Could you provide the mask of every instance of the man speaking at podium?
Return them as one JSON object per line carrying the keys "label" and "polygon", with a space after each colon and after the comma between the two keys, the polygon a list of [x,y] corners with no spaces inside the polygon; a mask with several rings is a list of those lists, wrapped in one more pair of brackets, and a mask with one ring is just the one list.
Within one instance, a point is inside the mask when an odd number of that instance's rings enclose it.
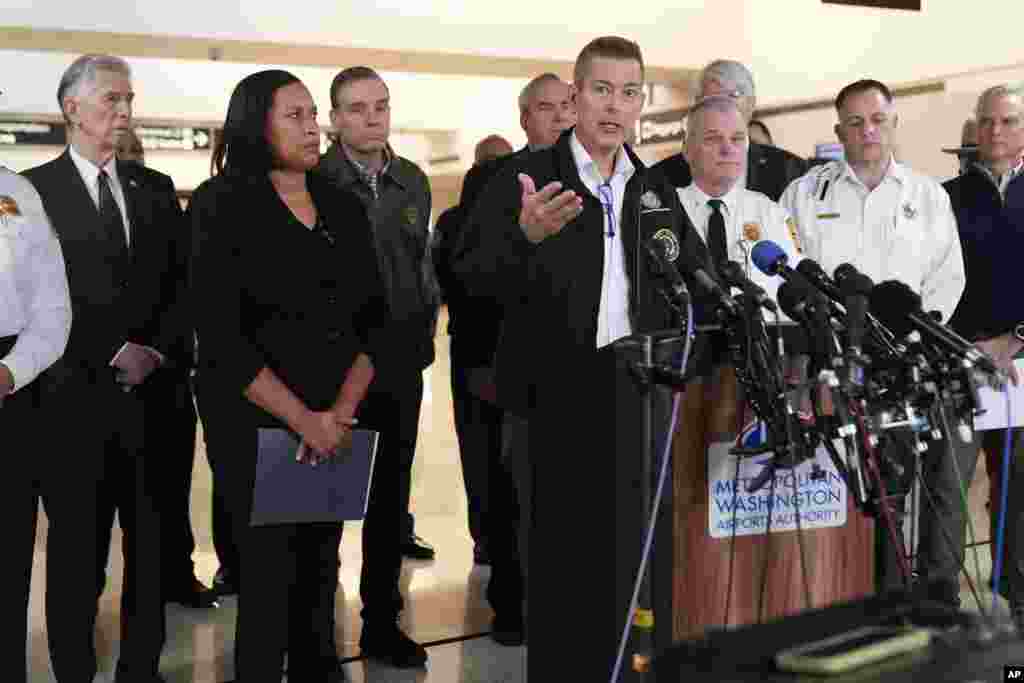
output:
{"label": "man speaking at podium", "polygon": [[[455,249],[454,270],[472,296],[486,297],[505,309],[505,324],[496,357],[497,398],[522,404],[531,424],[530,453],[535,481],[530,561],[529,679],[533,681],[609,680],[626,617],[642,546],[644,516],[640,503],[640,400],[622,362],[617,359],[611,343],[634,333],[668,328],[677,322],[650,279],[650,266],[641,244],[658,232],[678,248],[706,256],[672,189],[660,175],[649,173],[625,141],[644,104],[644,66],[639,46],[620,37],[600,37],[587,45],[576,60],[573,89],[579,124],[562,134],[554,146],[509,163],[489,185],[469,219],[463,239]],[[518,607],[518,586],[506,580],[508,564],[492,537],[491,603],[499,622]],[[594,558],[593,548],[603,548],[598,560],[581,567],[580,558]]]}

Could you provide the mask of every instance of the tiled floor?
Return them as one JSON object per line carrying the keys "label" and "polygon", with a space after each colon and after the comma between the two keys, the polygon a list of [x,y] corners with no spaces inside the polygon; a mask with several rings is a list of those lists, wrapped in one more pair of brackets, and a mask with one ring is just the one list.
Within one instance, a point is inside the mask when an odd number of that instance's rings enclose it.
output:
{"label": "tiled floor", "polygon": [[[408,599],[402,622],[412,636],[428,644],[430,660],[426,671],[399,671],[358,659],[345,665],[352,683],[524,683],[527,648],[504,648],[485,636],[492,614],[482,596],[489,571],[472,563],[472,545],[466,525],[466,504],[451,414],[447,336],[437,337],[437,362],[425,373],[425,389],[418,454],[415,462],[412,506],[417,519],[417,532],[435,546],[439,557],[433,562],[405,562],[401,585]],[[173,606],[168,608],[168,639],[161,669],[170,683],[213,683],[234,677],[232,663],[235,601],[228,598],[218,610],[196,611]],[[348,524],[343,538],[337,639],[343,658],[355,657],[360,626],[358,588],[360,561],[360,524]],[[200,437],[195,460],[192,517],[198,546],[195,558],[198,576],[207,583],[218,568],[210,537],[210,475]],[[119,536],[115,533],[115,546],[111,554],[111,582],[101,601],[96,639],[101,671],[96,681],[108,681],[118,650],[118,609],[121,579]],[[46,521],[40,527],[30,608],[30,663],[33,683],[53,682],[47,649],[43,611]],[[987,482],[983,466],[979,466],[971,497],[978,541],[989,537],[984,505]],[[987,545],[977,551],[983,584],[991,573],[991,558]],[[967,609],[978,609],[964,581],[963,601]],[[992,605],[991,591],[982,586],[980,595],[985,611]],[[974,575],[973,554],[968,552],[968,565]]]}
{"label": "tiled floor", "polygon": [[[467,528],[465,495],[452,419],[449,380],[448,337],[437,337],[437,362],[426,372],[420,436],[413,477],[412,507],[417,519],[417,533],[437,548],[437,559],[432,562],[406,561],[401,580],[404,594],[408,596],[401,622],[413,637],[425,643],[443,642],[428,647],[429,658],[427,671],[401,671],[356,659],[345,666],[352,683],[522,683],[525,679],[526,647],[504,648],[486,637],[492,614],[483,597],[489,569],[472,564],[472,543]],[[236,600],[228,598],[218,610],[200,611],[172,606],[168,608],[168,638],[161,669],[169,683],[213,683],[233,678],[233,643]],[[337,642],[344,658],[357,656],[360,625],[358,583],[361,560],[361,523],[346,524],[342,545]],[[192,506],[192,519],[198,547],[194,556],[198,576],[208,584],[218,566],[210,535],[210,500],[211,480],[200,435],[195,461]],[[119,534],[115,534],[108,588],[101,600],[96,640],[101,672],[95,681],[109,681],[118,652],[121,570]],[[34,683],[52,682],[43,614],[46,524],[43,515],[37,542],[30,610],[30,680]]]}

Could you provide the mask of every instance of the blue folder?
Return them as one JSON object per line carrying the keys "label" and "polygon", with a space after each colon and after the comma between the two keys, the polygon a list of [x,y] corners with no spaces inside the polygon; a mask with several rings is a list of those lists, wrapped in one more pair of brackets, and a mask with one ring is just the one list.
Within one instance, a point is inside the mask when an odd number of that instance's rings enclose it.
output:
{"label": "blue folder", "polygon": [[295,461],[300,439],[292,432],[285,429],[259,428],[258,433],[258,457],[250,526],[314,522],[339,522],[347,520],[359,520],[365,517],[379,436],[379,432],[363,429],[353,430],[351,447],[339,450],[334,457],[315,466]]}

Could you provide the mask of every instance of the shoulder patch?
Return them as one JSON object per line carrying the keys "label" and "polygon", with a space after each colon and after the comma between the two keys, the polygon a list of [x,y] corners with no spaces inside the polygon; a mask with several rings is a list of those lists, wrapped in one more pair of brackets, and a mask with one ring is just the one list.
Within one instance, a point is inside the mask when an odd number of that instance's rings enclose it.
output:
{"label": "shoulder patch", "polygon": [[8,195],[0,196],[0,217],[15,216],[22,216],[20,208],[14,198]]}

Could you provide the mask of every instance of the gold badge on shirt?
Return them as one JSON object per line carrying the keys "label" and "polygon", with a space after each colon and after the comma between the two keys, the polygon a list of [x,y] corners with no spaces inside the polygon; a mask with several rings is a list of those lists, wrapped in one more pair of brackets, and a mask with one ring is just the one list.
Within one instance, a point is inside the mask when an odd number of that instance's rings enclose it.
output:
{"label": "gold badge on shirt", "polygon": [[407,221],[410,226],[414,226],[417,224],[419,217],[419,209],[415,206],[409,206],[404,209],[404,214]]}
{"label": "gold badge on shirt", "polygon": [[759,223],[753,222],[748,222],[743,225],[743,236],[745,240],[753,242],[759,241],[762,239],[761,232],[761,227]]}
{"label": "gold badge on shirt", "polygon": [[792,217],[788,217],[786,220],[786,225],[793,242],[796,249],[797,253],[802,253],[802,249],[798,237],[796,220]]}
{"label": "gold badge on shirt", "polygon": [[22,215],[15,199],[10,196],[4,195],[0,197],[0,217],[14,216],[16,217]]}

